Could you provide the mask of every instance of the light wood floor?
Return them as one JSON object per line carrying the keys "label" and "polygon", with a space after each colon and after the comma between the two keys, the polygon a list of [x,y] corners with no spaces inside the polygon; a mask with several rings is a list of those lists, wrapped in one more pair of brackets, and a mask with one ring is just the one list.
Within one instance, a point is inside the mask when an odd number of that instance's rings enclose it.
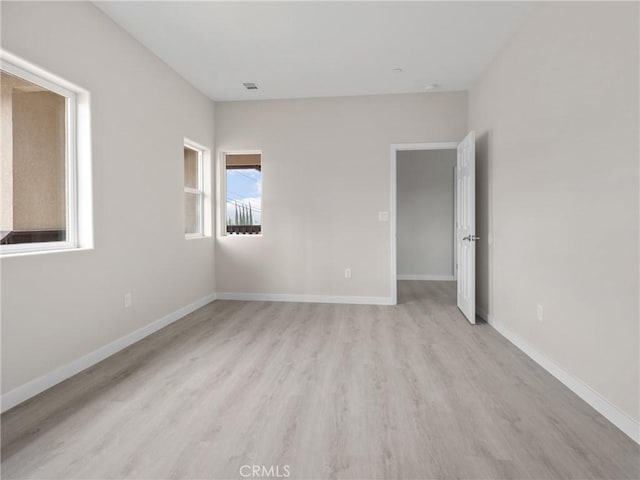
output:
{"label": "light wood floor", "polygon": [[2,478],[112,479],[119,478],[239,478],[240,466],[247,465],[288,466],[292,478],[388,478],[439,479],[452,478],[611,479],[640,477],[639,448],[581,400],[485,324],[470,326],[454,306],[454,284],[445,282],[400,282],[397,307],[217,301],[2,416]]}

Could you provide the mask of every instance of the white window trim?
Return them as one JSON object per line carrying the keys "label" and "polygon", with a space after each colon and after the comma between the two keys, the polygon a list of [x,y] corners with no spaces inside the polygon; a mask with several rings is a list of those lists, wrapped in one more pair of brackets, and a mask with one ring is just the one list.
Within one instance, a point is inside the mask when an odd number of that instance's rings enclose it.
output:
{"label": "white window trim", "polygon": [[0,57],[0,70],[18,77],[65,97],[65,125],[66,129],[65,144],[65,197],[66,241],[24,243],[22,244],[0,245],[0,256],[22,253],[39,252],[75,249],[79,248],[78,221],[78,183],[77,160],[77,117],[78,91],[61,85],[61,83],[68,84],[54,76],[6,52],[2,51]]}
{"label": "white window trim", "polygon": [[264,184],[264,166],[262,163],[262,150],[226,150],[219,153],[218,186],[219,193],[218,202],[220,206],[219,211],[219,236],[224,237],[226,236],[236,238],[261,238],[264,233],[264,215],[261,211],[261,232],[258,234],[244,235],[228,235],[227,230],[227,184],[226,180],[227,176],[226,159],[226,155],[260,155],[261,159],[261,174]]}
{"label": "white window trim", "polygon": [[194,239],[207,237],[206,206],[207,191],[205,181],[205,158],[208,154],[208,149],[205,147],[185,138],[184,141],[184,148],[197,152],[197,180],[198,188],[195,189],[190,187],[184,186],[184,193],[189,193],[197,195],[197,232],[191,233],[185,233],[185,239]]}

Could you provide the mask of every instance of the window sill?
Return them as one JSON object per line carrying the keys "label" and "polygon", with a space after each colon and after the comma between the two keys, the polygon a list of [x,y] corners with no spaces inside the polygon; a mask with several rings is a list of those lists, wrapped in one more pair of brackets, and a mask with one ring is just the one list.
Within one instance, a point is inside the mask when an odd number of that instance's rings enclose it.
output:
{"label": "window sill", "polygon": [[211,235],[207,235],[201,234],[197,233],[199,234],[186,234],[185,236],[185,240],[189,240],[204,239],[211,238]]}
{"label": "window sill", "polygon": [[0,250],[0,259],[9,258],[13,258],[51,254],[57,254],[73,252],[81,252],[94,250],[94,247],[56,246],[48,249],[26,250],[6,251]]}

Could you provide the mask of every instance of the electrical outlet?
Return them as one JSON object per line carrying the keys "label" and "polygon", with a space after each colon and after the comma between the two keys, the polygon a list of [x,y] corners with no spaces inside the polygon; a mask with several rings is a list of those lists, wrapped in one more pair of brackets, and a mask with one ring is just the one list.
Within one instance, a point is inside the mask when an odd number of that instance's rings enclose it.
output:
{"label": "electrical outlet", "polygon": [[541,304],[537,305],[537,318],[539,322],[543,322],[544,318],[544,312],[543,305],[539,305]]}
{"label": "electrical outlet", "polygon": [[389,212],[387,211],[382,211],[378,212],[378,221],[381,222],[388,222],[389,220]]}
{"label": "electrical outlet", "polygon": [[132,298],[131,293],[126,293],[124,296],[124,307],[127,308],[131,307],[132,303]]}
{"label": "electrical outlet", "polygon": [[350,279],[351,277],[352,271],[351,273],[351,268],[345,268],[344,275],[346,279]]}

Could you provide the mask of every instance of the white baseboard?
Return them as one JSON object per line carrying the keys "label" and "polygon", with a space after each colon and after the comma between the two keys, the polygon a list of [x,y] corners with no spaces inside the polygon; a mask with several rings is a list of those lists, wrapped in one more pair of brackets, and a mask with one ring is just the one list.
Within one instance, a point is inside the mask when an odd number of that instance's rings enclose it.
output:
{"label": "white baseboard", "polygon": [[224,300],[258,301],[281,302],[318,303],[349,304],[384,305],[392,305],[392,299],[388,297],[341,296],[316,295],[296,294],[275,294],[218,292],[217,299]]}
{"label": "white baseboard", "polygon": [[67,379],[96,364],[123,349],[178,320],[188,314],[208,304],[216,299],[216,294],[210,294],[159,319],[112,342],[42,376],[26,383],[2,395],[0,400],[2,413],[7,410]]}
{"label": "white baseboard", "polygon": [[498,332],[581,398],[635,442],[640,444],[640,423],[621,410],[585,383],[568,372],[529,343],[509,330],[502,324],[478,308],[475,313],[482,318]]}
{"label": "white baseboard", "polygon": [[457,277],[450,275],[431,275],[409,274],[397,274],[397,280],[407,280],[430,281],[455,281]]}

